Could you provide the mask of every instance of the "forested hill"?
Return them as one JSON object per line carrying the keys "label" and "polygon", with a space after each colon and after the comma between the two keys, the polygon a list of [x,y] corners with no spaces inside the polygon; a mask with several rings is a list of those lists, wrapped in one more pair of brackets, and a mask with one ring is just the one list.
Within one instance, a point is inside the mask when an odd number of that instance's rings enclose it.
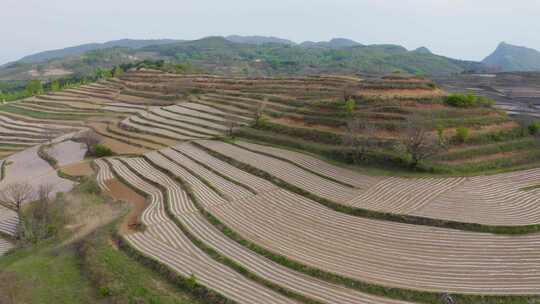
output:
{"label": "forested hill", "polygon": [[444,74],[457,73],[481,67],[479,63],[456,60],[432,54],[410,51],[400,46],[394,45],[360,45],[336,47],[336,43],[347,42],[343,40],[334,40],[326,46],[321,43],[317,43],[317,47],[298,45],[271,43],[257,45],[244,43],[235,43],[221,37],[212,37],[204,39],[156,46],[151,46],[141,49],[154,52],[165,58],[181,61],[189,60],[212,69],[212,67],[235,67],[243,69],[260,69],[270,73],[304,74],[311,73],[350,73],[361,72],[386,73],[399,70],[415,74]]}
{"label": "forested hill", "polygon": [[230,36],[226,37],[212,37],[191,41],[157,40],[121,40],[98,45],[90,44],[61,50],[45,52],[26,57],[19,61],[0,67],[0,80],[22,80],[34,78],[51,78],[74,74],[84,74],[94,71],[98,68],[109,68],[115,65],[148,59],[155,60],[164,60],[175,64],[189,62],[211,73],[247,76],[288,75],[295,75],[329,73],[389,73],[397,70],[414,74],[445,75],[483,68],[481,63],[457,60],[433,54],[428,51],[410,51],[399,45],[363,45],[351,40],[340,38],[325,42],[306,42],[299,44],[277,38],[253,36],[249,37]]}

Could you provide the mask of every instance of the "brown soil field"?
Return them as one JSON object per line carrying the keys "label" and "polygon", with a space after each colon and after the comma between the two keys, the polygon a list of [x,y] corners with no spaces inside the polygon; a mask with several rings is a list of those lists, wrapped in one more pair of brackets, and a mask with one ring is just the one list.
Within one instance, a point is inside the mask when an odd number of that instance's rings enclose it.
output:
{"label": "brown soil field", "polygon": [[136,228],[139,222],[139,218],[141,214],[145,209],[147,205],[146,199],[121,182],[116,179],[106,181],[106,184],[109,189],[108,194],[116,200],[123,201],[130,204],[131,208],[130,212],[122,223],[120,229],[120,233],[124,235],[130,234],[136,232]]}
{"label": "brown soil field", "polygon": [[94,172],[88,161],[84,161],[82,162],[76,163],[65,166],[60,168],[62,172],[63,172],[71,176],[79,177],[84,176],[91,176]]}
{"label": "brown soil field", "polygon": [[133,154],[140,155],[150,151],[150,150],[143,148],[130,145],[111,138],[104,138],[102,144],[110,148],[115,154]]}

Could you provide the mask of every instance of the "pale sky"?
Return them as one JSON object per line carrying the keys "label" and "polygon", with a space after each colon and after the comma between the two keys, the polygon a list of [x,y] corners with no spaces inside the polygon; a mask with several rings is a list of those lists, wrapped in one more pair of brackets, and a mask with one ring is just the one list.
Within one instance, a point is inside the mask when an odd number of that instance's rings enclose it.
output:
{"label": "pale sky", "polygon": [[208,36],[237,34],[242,35],[270,35],[290,39],[297,42],[308,40],[320,41],[338,37],[349,38],[364,44],[390,43],[403,45],[409,49],[425,46],[438,54],[461,59],[479,60],[491,53],[500,41],[540,49],[540,0],[303,0],[128,0],[0,0],[0,64],[37,52],[92,42],[102,42],[124,38],[143,39],[165,38],[182,39],[196,39]]}

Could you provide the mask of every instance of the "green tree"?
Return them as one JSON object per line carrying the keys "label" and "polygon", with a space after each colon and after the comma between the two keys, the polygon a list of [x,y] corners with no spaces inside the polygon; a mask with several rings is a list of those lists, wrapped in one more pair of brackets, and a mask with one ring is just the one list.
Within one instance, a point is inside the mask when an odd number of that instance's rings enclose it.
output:
{"label": "green tree", "polygon": [[108,78],[112,77],[112,72],[110,70],[99,68],[97,68],[96,71],[96,78],[101,79]]}
{"label": "green tree", "polygon": [[36,80],[31,80],[27,83],[26,90],[29,95],[38,95],[43,93],[43,85],[40,80]]}
{"label": "green tree", "polygon": [[538,122],[531,122],[533,123],[529,124],[527,128],[530,135],[537,135],[540,131],[540,123]]}
{"label": "green tree", "polygon": [[51,83],[51,91],[55,92],[60,91],[61,87],[59,82],[60,81],[56,80],[52,82]]}
{"label": "green tree", "polygon": [[469,129],[465,127],[458,127],[456,130],[456,136],[455,134],[456,141],[460,143],[466,143],[469,137]]}
{"label": "green tree", "polygon": [[122,76],[124,74],[124,70],[120,67],[118,66],[114,69],[113,74],[113,76],[116,77]]}
{"label": "green tree", "polygon": [[356,106],[356,103],[354,99],[352,98],[348,98],[345,104],[345,110],[348,116],[351,117],[353,116]]}

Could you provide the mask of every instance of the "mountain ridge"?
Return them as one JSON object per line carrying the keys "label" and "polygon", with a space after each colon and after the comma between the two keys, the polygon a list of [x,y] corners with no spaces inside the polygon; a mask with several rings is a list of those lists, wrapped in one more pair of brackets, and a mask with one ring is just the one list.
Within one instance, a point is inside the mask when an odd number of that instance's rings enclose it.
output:
{"label": "mountain ridge", "polygon": [[67,56],[72,56],[81,55],[88,51],[118,47],[124,47],[138,49],[146,46],[173,43],[182,41],[183,40],[167,39],[120,39],[118,40],[114,40],[103,43],[90,43],[58,49],[49,50],[25,56],[14,62],[31,63],[37,63],[53,59],[61,58]]}
{"label": "mountain ridge", "polygon": [[493,67],[503,72],[507,72],[524,71],[528,72],[533,71],[540,71],[540,51],[535,49],[522,46],[513,45],[505,42],[501,42],[493,53],[486,57],[482,62],[483,63],[488,66]]}
{"label": "mountain ridge", "polygon": [[364,45],[346,38],[334,38],[328,41],[294,43],[290,40],[268,36],[232,36],[213,36],[195,40],[177,40],[173,39],[147,40],[121,39],[99,44],[88,44],[57,50],[47,51],[24,57],[20,60],[0,67],[0,80],[22,80],[29,79],[37,74],[43,78],[60,73],[65,74],[85,75],[99,68],[110,68],[116,65],[143,60],[162,60],[173,64],[189,62],[199,66],[208,72],[226,74],[238,74],[256,76],[296,74],[339,73],[367,73],[382,74],[400,70],[410,74],[441,75],[468,72],[492,72],[481,62],[460,60],[434,54],[426,47],[409,50],[401,45],[389,44]]}

